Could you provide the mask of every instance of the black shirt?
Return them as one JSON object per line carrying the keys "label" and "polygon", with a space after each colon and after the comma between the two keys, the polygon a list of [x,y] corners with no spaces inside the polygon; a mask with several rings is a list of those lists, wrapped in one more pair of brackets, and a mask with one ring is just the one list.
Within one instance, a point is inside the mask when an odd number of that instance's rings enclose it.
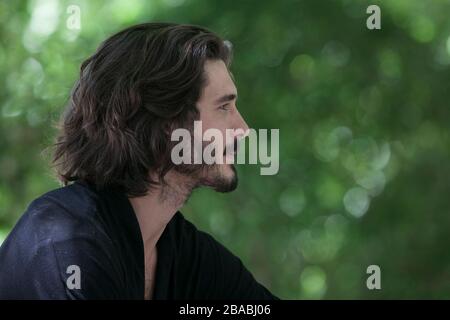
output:
{"label": "black shirt", "polygon": [[[138,222],[130,202],[124,193],[112,188],[98,190],[88,183],[78,181],[70,185],[48,192],[31,203],[0,248],[0,298],[5,299],[144,299],[144,248]],[[178,211],[167,225],[157,243],[158,254],[153,299],[278,299],[256,281],[239,259],[208,234],[199,230]],[[73,284],[73,265],[79,268],[80,289],[67,286],[68,282]]]}

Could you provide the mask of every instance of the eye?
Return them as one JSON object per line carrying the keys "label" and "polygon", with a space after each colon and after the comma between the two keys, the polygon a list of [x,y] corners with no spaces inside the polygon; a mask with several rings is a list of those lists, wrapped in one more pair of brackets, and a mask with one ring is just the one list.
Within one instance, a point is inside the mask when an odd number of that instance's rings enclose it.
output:
{"label": "eye", "polygon": [[230,107],[229,108],[229,104],[227,104],[220,106],[219,109],[225,111],[229,111]]}

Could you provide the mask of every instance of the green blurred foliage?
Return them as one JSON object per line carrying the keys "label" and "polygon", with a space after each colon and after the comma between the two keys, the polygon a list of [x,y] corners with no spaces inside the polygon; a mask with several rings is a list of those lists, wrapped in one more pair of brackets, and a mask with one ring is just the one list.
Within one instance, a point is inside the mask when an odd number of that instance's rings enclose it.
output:
{"label": "green blurred foliage", "polygon": [[[450,200],[449,122],[450,58],[450,2],[435,0],[356,1],[346,0],[225,1],[171,0],[131,1],[41,0],[37,1],[1,1],[0,9],[0,241],[5,237],[32,199],[59,186],[49,166],[50,154],[46,148],[52,143],[56,132],[54,127],[67,101],[81,63],[109,35],[131,24],[148,21],[167,21],[204,25],[233,43],[235,54],[232,68],[239,92],[239,109],[252,128],[280,128],[280,172],[273,176],[260,176],[258,165],[239,166],[240,185],[236,192],[224,195],[205,190],[196,191],[182,212],[201,228],[211,233],[241,258],[257,279],[282,298],[298,299],[309,298],[450,298]],[[370,3],[381,6],[382,30],[368,30],[366,8]],[[368,290],[366,269],[371,263],[381,266],[381,290]],[[67,27],[68,5],[78,5],[81,11],[81,30],[71,30]]]}

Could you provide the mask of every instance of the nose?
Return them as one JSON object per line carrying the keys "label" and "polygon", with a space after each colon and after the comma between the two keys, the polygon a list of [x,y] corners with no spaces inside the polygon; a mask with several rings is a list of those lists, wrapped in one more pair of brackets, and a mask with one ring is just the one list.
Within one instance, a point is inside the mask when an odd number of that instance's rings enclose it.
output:
{"label": "nose", "polygon": [[243,139],[248,136],[250,131],[248,126],[247,124],[239,112],[238,110],[236,114],[237,114],[236,123],[234,127],[236,133],[235,136],[238,140]]}

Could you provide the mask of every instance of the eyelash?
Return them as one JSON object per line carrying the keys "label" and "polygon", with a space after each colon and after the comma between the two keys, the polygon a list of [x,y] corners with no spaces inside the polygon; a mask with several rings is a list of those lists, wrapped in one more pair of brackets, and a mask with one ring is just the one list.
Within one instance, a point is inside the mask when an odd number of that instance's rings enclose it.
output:
{"label": "eyelash", "polygon": [[225,111],[229,111],[229,105],[227,104],[223,105],[218,108]]}

